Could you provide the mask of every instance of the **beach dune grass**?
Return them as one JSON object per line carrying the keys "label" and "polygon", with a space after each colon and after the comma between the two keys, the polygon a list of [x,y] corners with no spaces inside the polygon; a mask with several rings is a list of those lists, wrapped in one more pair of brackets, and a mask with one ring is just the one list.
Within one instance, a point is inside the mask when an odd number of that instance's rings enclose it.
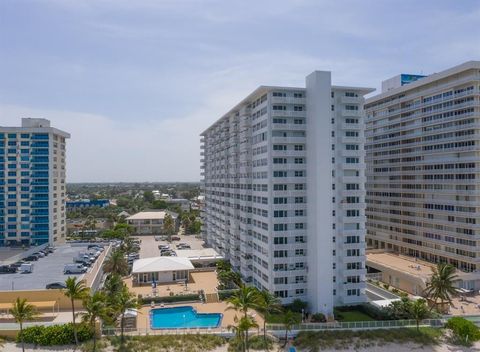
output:
{"label": "beach dune grass", "polygon": [[353,331],[322,331],[314,332],[310,331],[300,332],[294,342],[295,346],[302,350],[309,351],[316,351],[329,348],[340,349],[347,349],[352,346],[356,348],[370,348],[376,346],[381,346],[390,343],[415,343],[423,346],[436,345],[440,343],[443,335],[443,330],[431,328],[420,328],[420,332],[413,328],[401,328],[399,329],[388,329]]}

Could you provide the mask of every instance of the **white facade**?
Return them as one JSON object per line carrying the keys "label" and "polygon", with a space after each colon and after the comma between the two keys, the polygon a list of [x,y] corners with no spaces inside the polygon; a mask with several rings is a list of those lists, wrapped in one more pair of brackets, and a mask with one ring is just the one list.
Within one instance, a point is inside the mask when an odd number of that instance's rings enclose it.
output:
{"label": "white facade", "polygon": [[[420,258],[432,262],[449,262],[463,271],[480,271],[479,230],[478,214],[480,207],[480,126],[480,61],[471,61],[386,92],[368,99],[365,106],[367,117],[366,135],[367,141],[367,214],[368,242],[372,247],[385,249]],[[480,288],[478,280],[472,280],[467,288]]]}
{"label": "white facade", "polygon": [[53,244],[64,241],[66,236],[65,209],[66,179],[66,164],[65,160],[66,140],[71,135],[50,126],[50,121],[43,119],[22,118],[22,127],[0,127],[0,246],[23,245],[37,245],[47,243]]}
{"label": "white facade", "polygon": [[306,88],[274,87],[261,86],[201,134],[205,201],[203,233],[208,244],[229,260],[245,281],[259,288],[273,292],[286,303],[299,299],[309,302],[309,311],[331,314],[335,305],[352,304],[365,301],[365,216],[363,108],[363,95],[373,90],[365,88],[331,86],[330,72],[316,71],[306,78]]}

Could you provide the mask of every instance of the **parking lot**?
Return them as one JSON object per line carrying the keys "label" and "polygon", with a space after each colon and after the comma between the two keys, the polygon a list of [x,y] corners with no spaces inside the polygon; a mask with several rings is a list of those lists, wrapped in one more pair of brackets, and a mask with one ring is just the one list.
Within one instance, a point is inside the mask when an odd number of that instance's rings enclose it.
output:
{"label": "parking lot", "polygon": [[87,247],[86,246],[77,246],[73,247],[69,245],[57,246],[55,251],[47,256],[38,259],[38,261],[32,261],[33,265],[33,273],[25,274],[18,273],[8,274],[0,274],[0,291],[19,290],[25,290],[44,289],[47,284],[55,282],[64,282],[68,276],[73,276],[80,277],[84,275],[80,274],[76,274],[64,275],[63,271],[65,264],[73,263],[73,258],[83,251],[86,251]]}
{"label": "parking lot", "polygon": [[179,241],[173,241],[170,243],[167,241],[156,241],[154,236],[136,236],[136,238],[141,240],[140,249],[140,258],[144,258],[155,257],[160,256],[160,251],[158,248],[159,245],[169,245],[172,250],[176,250],[177,249],[176,245],[179,243],[185,243],[190,245],[191,249],[204,249],[203,245],[204,241],[202,239],[198,239],[193,235],[187,235],[189,236],[182,235],[178,235],[182,239]]}

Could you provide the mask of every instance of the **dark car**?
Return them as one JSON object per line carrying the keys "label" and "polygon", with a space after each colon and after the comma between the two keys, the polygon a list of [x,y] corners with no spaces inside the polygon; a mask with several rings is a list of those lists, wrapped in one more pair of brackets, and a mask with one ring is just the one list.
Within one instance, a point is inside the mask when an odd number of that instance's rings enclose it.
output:
{"label": "dark car", "polygon": [[31,255],[27,257],[24,259],[27,261],[37,261],[39,258],[39,256],[35,255]]}
{"label": "dark car", "polygon": [[1,266],[0,267],[0,274],[16,273],[17,269],[18,268],[8,265],[3,265]]}
{"label": "dark car", "polygon": [[172,236],[171,239],[173,241],[179,241],[182,239],[180,237],[176,236]]}
{"label": "dark car", "polygon": [[46,289],[65,289],[66,287],[65,283],[61,282],[55,282],[46,285]]}
{"label": "dark car", "polygon": [[10,267],[17,269],[25,262],[23,260],[12,264],[10,264]]}

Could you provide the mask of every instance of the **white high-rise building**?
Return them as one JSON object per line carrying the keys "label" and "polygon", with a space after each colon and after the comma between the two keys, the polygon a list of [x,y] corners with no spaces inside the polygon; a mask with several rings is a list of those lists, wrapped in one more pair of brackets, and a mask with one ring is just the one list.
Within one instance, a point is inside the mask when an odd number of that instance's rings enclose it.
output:
{"label": "white high-rise building", "polygon": [[364,125],[363,96],[374,90],[367,88],[332,86],[330,72],[316,71],[306,77],[306,87],[280,87],[262,86],[257,89],[201,134],[202,171],[205,199],[203,233],[207,242],[228,259],[246,282],[274,293],[286,304],[297,298],[309,302],[309,312],[333,313],[333,306],[365,302],[365,202]]}
{"label": "white high-rise building", "polygon": [[[380,94],[367,99],[365,107],[367,116],[366,124],[367,200],[367,241],[370,246],[419,258],[432,262],[447,262],[464,271],[480,272],[480,224],[479,220],[480,198],[480,61],[471,61],[403,85],[389,86]],[[480,290],[480,275],[471,274],[471,281],[464,281],[465,288]]]}
{"label": "white high-rise building", "polygon": [[66,236],[65,205],[66,183],[65,157],[66,138],[71,137],[68,133],[61,131],[50,126],[50,121],[43,119],[22,118],[22,127],[0,127],[0,246],[37,245],[48,243],[53,244],[64,241]]}

